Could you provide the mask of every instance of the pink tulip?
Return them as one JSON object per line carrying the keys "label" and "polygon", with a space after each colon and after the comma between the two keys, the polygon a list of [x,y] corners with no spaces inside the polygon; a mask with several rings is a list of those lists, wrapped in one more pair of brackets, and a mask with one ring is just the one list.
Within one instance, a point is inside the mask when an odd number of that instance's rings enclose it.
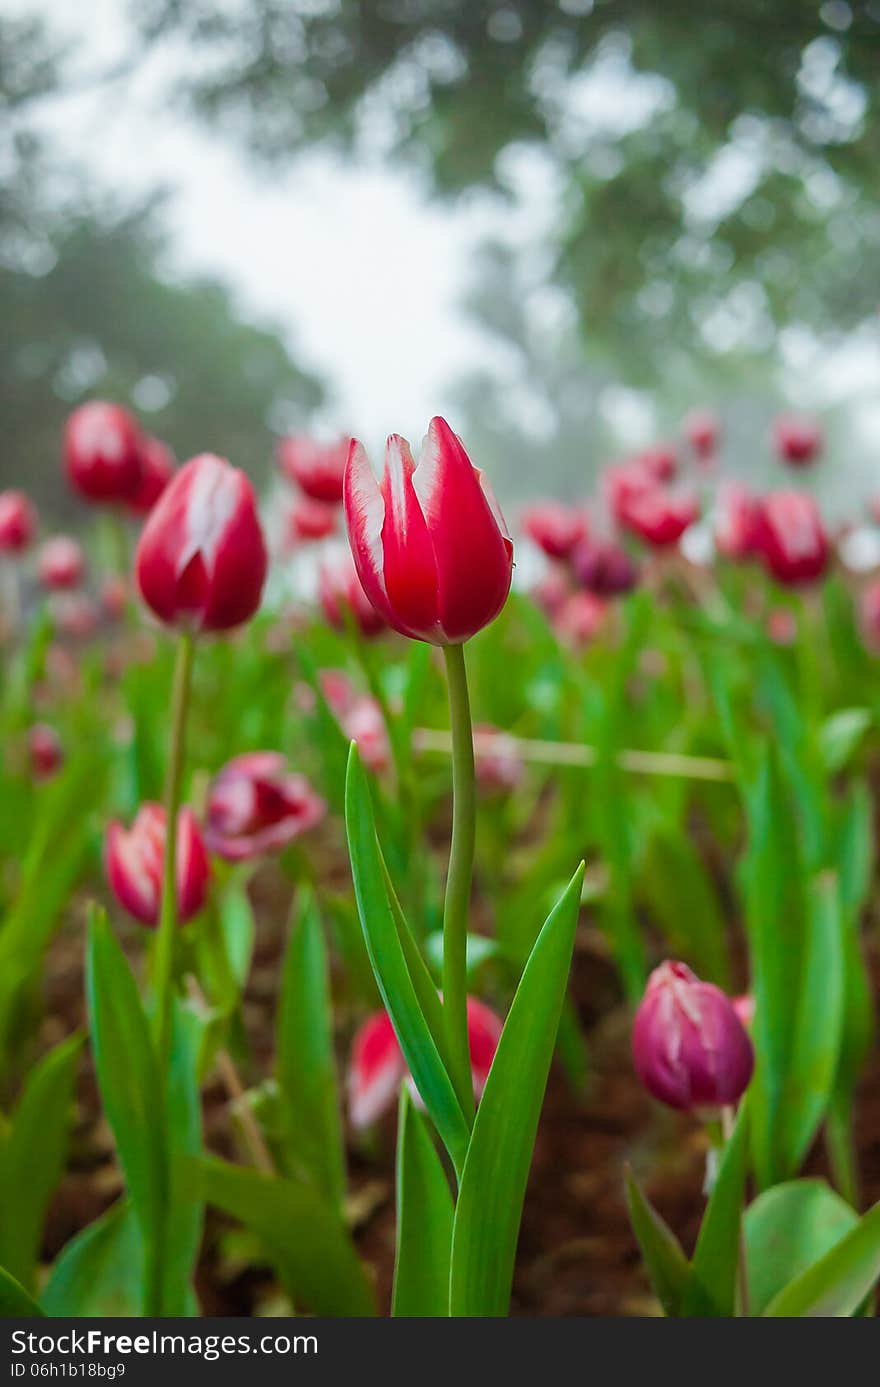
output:
{"label": "pink tulip", "polygon": [[754,556],[759,543],[760,515],[760,501],[740,482],[728,482],[720,489],[718,512],[715,521],[714,539],[717,550],[726,558],[738,561]]}
{"label": "pink tulip", "polygon": [[136,579],[143,600],[162,623],[197,632],[213,632],[229,630],[250,619],[259,607],[267,570],[267,555],[253,488],[245,474],[214,454],[201,454],[178,470],[149,514],[138,544],[135,562]]}
{"label": "pink tulip", "polygon": [[94,636],[99,626],[100,614],[95,602],[85,592],[67,592],[58,594],[52,602],[52,616],[56,629],[61,635],[77,640],[87,640]]}
{"label": "pink tulip", "polygon": [[652,973],[634,1021],[632,1044],[635,1067],[643,1084],[654,1097],[674,1108],[684,1110],[712,1110],[737,1103],[751,1079],[755,1059],[752,1044],[730,999],[715,985],[701,981],[683,962],[665,962]]}
{"label": "pink tulip", "polygon": [[[120,905],[140,923],[153,928],[158,922],[161,905],[163,863],[166,829],[166,813],[161,805],[147,801],[140,808],[129,830],[116,820],[108,826],[105,844],[105,863],[109,885]],[[177,820],[176,871],[178,921],[182,924],[194,917],[203,907],[207,893],[210,870],[202,836],[191,808],[182,807]]]}
{"label": "pink tulip", "polygon": [[209,850],[227,861],[247,861],[281,849],[321,821],[326,811],[325,801],[316,794],[304,776],[290,772],[282,754],[270,751],[243,753],[229,761],[216,776],[209,790],[207,804],[205,838]]}
{"label": "pink tulip", "polygon": [[811,419],[791,414],[785,414],[777,417],[773,425],[773,442],[778,455],[782,461],[795,466],[807,465],[815,460],[821,451],[823,444],[822,432],[818,424]]}
{"label": "pink tulip", "polygon": [[440,645],[460,644],[496,618],[507,598],[512,577],[513,545],[488,485],[470,460],[461,442],[443,419],[433,419],[416,468],[408,443],[395,434],[388,439],[381,487],[376,481],[363,446],[353,439],[346,469],[344,500],[349,537],[359,577],[371,602],[394,628],[405,635]]}
{"label": "pink tulip", "polygon": [[717,451],[720,435],[720,424],[716,415],[707,409],[695,409],[687,414],[683,422],[683,431],[694,454],[701,461],[706,462],[712,459]]}
{"label": "pink tulip", "polygon": [[830,546],[818,507],[813,497],[803,492],[779,491],[765,496],[760,503],[758,524],[756,530],[756,548],[767,570],[776,581],[787,586],[799,586],[815,581],[825,573],[830,559]]}
{"label": "pink tulip", "polygon": [[79,543],[71,537],[62,535],[54,537],[44,542],[39,552],[38,563],[39,578],[44,587],[53,590],[61,590],[76,587],[82,579],[85,569],[85,559]]}
{"label": "pink tulip", "polygon": [[34,539],[38,523],[36,510],[25,493],[19,490],[8,490],[0,493],[0,555],[18,555],[28,548]]}
{"label": "pink tulip", "polygon": [[645,471],[654,482],[664,484],[672,481],[678,471],[678,460],[675,450],[671,445],[659,444],[643,450],[633,458],[633,463]]}
{"label": "pink tulip", "polygon": [[560,639],[578,648],[589,644],[598,634],[605,622],[608,614],[608,605],[605,600],[587,591],[578,591],[571,594],[556,614],[554,620],[554,628]]}
{"label": "pink tulip", "polygon": [[[357,1129],[371,1125],[394,1106],[402,1083],[408,1079],[408,1071],[389,1016],[384,1011],[373,1014],[360,1027],[353,1040],[348,1076],[349,1114],[352,1126]],[[483,1092],[504,1024],[487,1005],[470,996],[467,1000],[468,1035],[475,1097],[478,1102]]]}
{"label": "pink tulip", "polygon": [[864,589],[861,595],[859,604],[860,610],[860,622],[866,645],[873,651],[880,651],[880,579],[874,579]]}
{"label": "pink tulip", "polygon": [[523,512],[522,523],[525,534],[551,559],[565,559],[585,533],[585,519],[582,513],[571,507],[558,502],[547,501],[532,505]]}
{"label": "pink tulip", "polygon": [[320,672],[320,680],[322,691],[346,738],[356,743],[363,763],[374,773],[381,773],[388,769],[391,761],[391,750],[383,714],[377,702],[368,695],[359,693],[342,671],[328,670]]}
{"label": "pink tulip", "polygon": [[89,401],[73,411],[67,421],[64,434],[64,454],[68,478],[76,490],[89,501],[127,501],[136,493],[141,477],[141,432],[133,416],[122,406],[101,401]]}
{"label": "pink tulip", "polygon": [[531,594],[533,599],[549,619],[553,620],[564,605],[571,592],[571,586],[568,576],[561,568],[555,567],[546,573],[532,589]]}
{"label": "pink tulip", "polygon": [[386,629],[386,620],[373,604],[365,591],[350,555],[344,555],[338,560],[322,564],[319,571],[318,590],[319,601],[328,623],[337,630],[345,631],[350,619],[364,637],[376,636]]}
{"label": "pink tulip", "polygon": [[307,497],[324,504],[339,505],[343,496],[343,480],[350,441],[347,436],[329,443],[318,441],[303,434],[283,438],[278,445],[277,455],[279,466],[286,477],[297,484]]}

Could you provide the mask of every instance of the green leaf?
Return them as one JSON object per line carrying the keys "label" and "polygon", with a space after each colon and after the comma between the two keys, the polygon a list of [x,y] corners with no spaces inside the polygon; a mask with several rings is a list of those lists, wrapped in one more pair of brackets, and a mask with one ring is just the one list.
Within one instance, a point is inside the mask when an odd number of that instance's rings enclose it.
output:
{"label": "green leaf", "polygon": [[863,707],[838,709],[824,721],[819,731],[820,750],[825,768],[831,774],[839,772],[851,758],[873,720],[871,710]]}
{"label": "green leaf", "polygon": [[802,1179],[781,1184],[759,1195],[746,1212],[744,1222],[747,1256],[750,1314],[762,1315],[774,1296],[815,1263],[858,1223],[858,1214],[820,1179]]}
{"label": "green leaf", "polygon": [[732,1317],[735,1312],[737,1278],[740,1250],[742,1214],[748,1162],[748,1112],[745,1103],[741,1108],[733,1133],[721,1156],[716,1179],[703,1218],[691,1266],[688,1288],[684,1299],[683,1314],[690,1317]]}
{"label": "green leaf", "polygon": [[337,1214],[322,1201],[309,1183],[269,1176],[211,1158],[205,1158],[194,1164],[205,1201],[227,1212],[260,1238],[295,1304],[306,1306],[319,1316],[369,1316],[375,1314],[374,1295],[351,1241]]}
{"label": "green leaf", "polygon": [[725,924],[714,885],[699,854],[689,839],[684,825],[677,823],[662,828],[653,835],[643,870],[647,887],[644,893],[645,903],[659,923],[676,956],[687,957],[701,976],[725,989],[729,985],[729,967],[725,944]]}
{"label": "green leaf", "polygon": [[564,1000],[578,917],[584,868],[582,863],[542,928],[527,963],[508,1014],[477,1114],[460,1184],[453,1233],[450,1305],[453,1316],[503,1315],[507,1314],[521,1213],[539,1118]]}
{"label": "green leaf", "polygon": [[93,1052],[103,1106],[114,1135],[128,1191],[142,1233],[148,1261],[157,1258],[167,1200],[167,1168],[164,1143],[164,1099],[146,1017],[131,970],[110,929],[105,912],[94,909],[89,925],[86,982]]}
{"label": "green leaf", "polygon": [[405,1087],[399,1105],[396,1183],[397,1214],[396,1251],[392,1313],[396,1317],[446,1317],[449,1312],[450,1261],[454,1208],[448,1181],[441,1161],[424,1122]]}
{"label": "green leaf", "polygon": [[199,1313],[192,1286],[203,1229],[204,1206],[181,1181],[181,1156],[198,1156],[202,1147],[199,1065],[206,1022],[190,1007],[175,998],[172,1016],[172,1044],[167,1097],[169,1155],[169,1195],[162,1255],[162,1314],[168,1316],[187,1316]]}
{"label": "green leaf", "polygon": [[363,932],[381,994],[414,1081],[458,1172],[462,1170],[469,1137],[468,1128],[436,1041],[419,1001],[388,895],[376,834],[369,791],[356,746],[352,744],[349,758],[346,789],[346,821],[354,887]]}
{"label": "green leaf", "polygon": [[12,1275],[0,1266],[0,1318],[22,1318],[43,1317],[44,1312]]}
{"label": "green leaf", "polygon": [[144,1275],[143,1244],[137,1221],[129,1201],[123,1198],[66,1244],[55,1264],[41,1299],[46,1312],[51,1317],[138,1317],[142,1312],[142,1286]]}
{"label": "green leaf", "polygon": [[74,1035],[52,1050],[31,1072],[10,1123],[0,1154],[0,1264],[28,1290],[33,1290],[45,1212],[63,1170],[72,1113],[73,1090],[82,1038]]}
{"label": "green leaf", "polygon": [[229,887],[224,891],[219,903],[220,925],[230,969],[239,989],[244,989],[250,969],[255,933],[255,923],[246,885],[238,884]]}
{"label": "green leaf", "polygon": [[667,1316],[681,1316],[689,1277],[689,1264],[676,1237],[646,1198],[628,1168],[626,1174],[626,1191],[630,1220],[641,1251],[652,1287]]}
{"label": "green leaf", "polygon": [[345,1189],[345,1166],[333,1046],[331,1005],[324,938],[317,906],[311,892],[301,891],[283,969],[277,1033],[277,1072],[287,1150],[292,1159],[291,1174],[306,1174],[333,1207],[341,1207]]}
{"label": "green leaf", "polygon": [[763,1314],[769,1317],[848,1317],[854,1314],[880,1278],[880,1203],[878,1203],[841,1239],[821,1258],[774,1297]]}

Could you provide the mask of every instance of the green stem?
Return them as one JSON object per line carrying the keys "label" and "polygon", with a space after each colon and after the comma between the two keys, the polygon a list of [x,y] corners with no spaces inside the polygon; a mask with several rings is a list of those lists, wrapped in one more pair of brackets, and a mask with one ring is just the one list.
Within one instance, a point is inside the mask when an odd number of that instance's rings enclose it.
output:
{"label": "green stem", "polygon": [[177,927],[176,854],[177,826],[185,745],[185,728],[189,701],[194,643],[191,633],[182,633],[179,639],[173,686],[171,739],[165,795],[166,830],[165,837],[161,907],[154,962],[155,1004],[155,1041],[160,1073],[164,1077],[167,1072],[170,1047],[173,971]]}
{"label": "green stem", "polygon": [[[737,1267],[738,1316],[749,1317],[749,1300],[745,1237],[741,1211],[739,1227],[739,1243]],[[736,1109],[731,1105],[722,1107],[721,1114],[722,1137],[726,1146],[733,1137],[736,1119]]]}
{"label": "green stem", "polygon": [[475,1114],[468,1039],[466,946],[475,845],[475,779],[473,737],[463,645],[443,646],[447,675],[452,737],[453,781],[453,825],[443,918],[443,997],[449,1051],[453,1066],[452,1079],[466,1119],[470,1124]]}

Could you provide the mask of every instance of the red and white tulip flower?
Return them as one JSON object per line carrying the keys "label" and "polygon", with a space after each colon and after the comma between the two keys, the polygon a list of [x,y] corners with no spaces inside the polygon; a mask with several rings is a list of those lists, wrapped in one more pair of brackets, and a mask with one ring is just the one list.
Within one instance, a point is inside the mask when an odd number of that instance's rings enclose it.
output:
{"label": "red and white tulip flower", "polygon": [[513,544],[487,481],[472,464],[459,438],[442,418],[432,419],[417,467],[407,442],[396,434],[388,437],[382,481],[377,483],[362,443],[352,440],[345,476],[344,502],[349,537],[358,574],[369,599],[391,627],[407,636],[442,646],[461,644],[498,616],[508,596],[512,576]]}
{"label": "red and white tulip flower", "polygon": [[337,506],[343,498],[343,481],[350,440],[347,436],[329,443],[320,441],[305,435],[295,435],[280,440],[277,452],[279,467],[286,477],[297,484],[306,496],[315,501]]}
{"label": "red and white tulip flower", "polygon": [[118,405],[96,400],[87,402],[73,411],[67,421],[64,434],[64,456],[67,474],[72,485],[87,501],[127,502],[135,495],[141,479],[141,451],[143,440],[138,424],[128,410]]}
{"label": "red and white tulip flower", "polygon": [[[150,927],[156,927],[160,915],[167,814],[161,805],[147,801],[140,808],[129,830],[116,820],[108,826],[105,843],[105,864],[109,885],[120,905],[139,922]],[[177,916],[179,923],[185,923],[201,910],[207,896],[210,868],[203,838],[192,810],[185,806],[180,810],[177,821],[176,854]]]}
{"label": "red and white tulip flower", "polygon": [[754,547],[774,580],[786,586],[801,586],[817,580],[826,572],[831,556],[830,545],[817,503],[808,493],[794,491],[778,491],[765,496],[760,502]]}
{"label": "red and white tulip flower", "polygon": [[18,555],[27,549],[32,542],[36,533],[38,521],[35,508],[25,493],[19,490],[8,490],[0,493],[0,555]]}
{"label": "red and white tulip flower", "polygon": [[703,462],[710,462],[717,452],[721,431],[719,419],[711,410],[697,408],[688,413],[683,422],[683,432],[696,458]]}
{"label": "red and white tulip flower", "polygon": [[81,547],[77,541],[71,537],[62,535],[54,537],[44,542],[40,550],[38,560],[38,572],[40,581],[43,586],[51,590],[62,590],[76,587],[82,579],[85,571],[85,558]]}
{"label": "red and white tulip flower", "polygon": [[812,419],[790,414],[779,415],[774,422],[772,431],[773,443],[777,453],[781,460],[793,466],[803,466],[813,462],[821,452],[823,445],[823,436],[819,425]]}
{"label": "red and white tulip flower", "polygon": [[138,515],[147,515],[164,491],[174,474],[175,464],[173,453],[165,443],[153,436],[145,436],[142,441],[140,452],[141,469],[138,484],[132,493],[126,498],[128,506]]}
{"label": "red and white tulip flower", "polygon": [[337,630],[344,631],[352,621],[362,635],[369,638],[377,635],[386,629],[387,624],[385,618],[375,607],[366,593],[350,555],[346,554],[331,562],[322,563],[319,570],[318,583],[318,598],[325,617],[329,624]]}
{"label": "red and white tulip flower", "polygon": [[267,553],[253,489],[246,475],[216,455],[202,453],[176,472],[150,513],[138,543],[135,564],[136,581],[144,602],[163,623],[196,633],[231,630],[251,618],[259,607],[267,570]]}
{"label": "red and white tulip flower", "polygon": [[525,533],[550,559],[566,559],[586,533],[585,519],[582,513],[573,507],[554,501],[546,501],[529,506],[522,514],[522,525]]}
{"label": "red and white tulip flower", "polygon": [[264,751],[245,753],[232,759],[221,769],[209,789],[205,825],[205,840],[210,851],[228,861],[245,861],[279,850],[320,822],[326,811],[325,801],[317,795],[305,777],[289,771],[284,757],[279,752]]}

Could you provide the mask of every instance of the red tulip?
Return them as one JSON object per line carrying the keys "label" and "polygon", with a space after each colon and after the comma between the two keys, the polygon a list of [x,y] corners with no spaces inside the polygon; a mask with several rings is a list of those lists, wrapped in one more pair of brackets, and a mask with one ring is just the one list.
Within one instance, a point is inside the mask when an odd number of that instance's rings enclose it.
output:
{"label": "red tulip", "polygon": [[475,771],[478,784],[485,791],[492,793],[506,793],[515,789],[522,780],[524,772],[523,758],[516,739],[505,732],[489,724],[476,724],[474,728],[475,758]]}
{"label": "red tulip", "polygon": [[675,476],[678,469],[678,460],[675,450],[669,445],[659,444],[643,450],[633,458],[633,464],[643,470],[654,481],[660,483],[670,482]]}
{"label": "red tulip", "polygon": [[175,466],[174,455],[168,446],[156,437],[148,435],[142,439],[140,451],[141,473],[137,487],[126,499],[129,506],[135,513],[143,515],[148,514],[164,491],[174,474]]}
{"label": "red tulip", "polygon": [[[354,1037],[348,1073],[349,1117],[353,1127],[359,1129],[372,1124],[395,1104],[402,1083],[409,1074],[389,1017],[384,1011],[367,1018]],[[503,1023],[487,1005],[470,996],[467,1000],[468,1035],[475,1097],[478,1101],[484,1089],[501,1034]]]}
{"label": "red tulip", "polygon": [[53,590],[69,589],[78,585],[83,577],[85,569],[85,561],[82,549],[76,540],[67,536],[56,536],[44,542],[39,552],[38,567],[40,581],[46,587]]}
{"label": "red tulip", "polygon": [[370,600],[391,626],[405,635],[439,645],[460,644],[492,621],[506,602],[512,577],[513,545],[487,482],[471,462],[461,442],[443,419],[432,419],[417,469],[407,442],[395,434],[387,440],[384,476],[379,487],[362,444],[353,439],[346,469],[344,500],[349,537],[359,577]]}
{"label": "red tulip", "polygon": [[702,461],[708,461],[714,457],[717,451],[720,435],[720,424],[716,415],[709,410],[695,409],[687,414],[683,422],[684,433],[696,457]]}
{"label": "red tulip", "polygon": [[19,554],[29,547],[35,535],[38,524],[36,510],[25,493],[19,490],[8,490],[0,493],[0,554]]}
{"label": "red tulip", "polygon": [[778,416],[773,425],[773,443],[781,460],[792,465],[801,466],[811,463],[820,454],[823,444],[822,431],[816,422],[808,418],[787,414]]}
{"label": "red tulip", "polygon": [[677,544],[684,532],[699,517],[699,506],[696,498],[687,493],[673,492],[659,485],[653,485],[638,493],[630,496],[621,504],[619,518],[621,524],[654,548],[667,548]]}
{"label": "red tulip", "polygon": [[128,501],[136,492],[141,478],[141,434],[135,419],[124,407],[101,401],[89,401],[73,411],[67,421],[64,434],[64,453],[68,477],[74,488],[90,501]]}
{"label": "red tulip", "polygon": [[41,781],[49,778],[57,772],[63,763],[63,748],[57,732],[51,727],[45,724],[34,724],[28,734],[28,751],[31,771],[35,780]]}
{"label": "red tulip", "polygon": [[162,622],[201,633],[229,630],[252,618],[259,606],[267,569],[267,554],[252,485],[244,473],[217,456],[202,453],[178,470],[149,515],[138,543],[135,562],[136,579],[143,600]]}
{"label": "red tulip", "polygon": [[861,626],[866,644],[874,651],[880,650],[880,579],[875,579],[864,588],[860,600],[860,612]]}
{"label": "red tulip", "polygon": [[642,1083],[655,1098],[678,1110],[712,1110],[737,1103],[752,1077],[754,1058],[752,1044],[730,999],[715,985],[700,981],[684,963],[665,962],[652,973],[634,1021],[632,1045],[635,1066]]}
{"label": "red tulip", "polygon": [[568,557],[574,547],[585,535],[585,520],[583,515],[573,508],[554,501],[547,501],[533,505],[523,512],[522,519],[523,529],[530,539],[551,559],[563,559]]}
{"label": "red tulip", "polygon": [[347,436],[330,443],[321,442],[304,435],[295,435],[281,440],[278,446],[278,463],[283,473],[300,487],[307,497],[326,504],[338,505],[343,497],[343,481],[350,441]]}
{"label": "red tulip", "polygon": [[364,589],[350,555],[345,555],[336,561],[322,564],[319,571],[318,596],[324,615],[331,626],[340,631],[346,631],[349,618],[353,621],[363,636],[370,637],[377,635],[387,628],[385,618],[374,606]]}
{"label": "red tulip", "polygon": [[601,485],[604,496],[611,514],[619,524],[623,523],[629,506],[633,500],[653,490],[656,484],[646,469],[633,460],[625,463],[619,463],[606,468],[601,477]]}
{"label": "red tulip", "polygon": [[342,671],[328,670],[320,673],[321,688],[327,701],[348,741],[353,741],[357,744],[361,759],[366,766],[375,773],[380,773],[387,769],[391,760],[391,751],[385,723],[380,706],[372,697],[358,692]]}
{"label": "red tulip", "polygon": [[325,815],[326,805],[303,776],[289,772],[283,755],[270,751],[244,753],[229,761],[216,776],[208,793],[205,838],[209,850],[228,861],[246,861],[281,849],[319,822]]}
{"label": "red tulip", "polygon": [[[158,923],[161,904],[163,865],[167,817],[161,804],[146,802],[140,808],[129,830],[116,820],[108,826],[105,844],[105,864],[109,884],[117,900],[127,912],[142,924],[153,927]],[[177,820],[176,873],[178,921],[182,924],[194,917],[202,908],[206,899],[210,870],[204,843],[195,817],[190,807],[182,807]]]}
{"label": "red tulip", "polygon": [[629,592],[637,585],[639,576],[637,567],[625,549],[617,542],[586,539],[576,547],[571,557],[573,571],[577,580],[584,589],[598,597],[611,597]]}
{"label": "red tulip", "polygon": [[759,544],[760,502],[742,483],[730,482],[720,489],[718,510],[715,521],[714,537],[717,550],[727,558],[736,561],[748,558],[754,555]]}
{"label": "red tulip", "polygon": [[766,568],[778,582],[787,586],[798,586],[817,580],[826,572],[830,556],[830,547],[818,507],[812,496],[802,492],[781,491],[768,494],[760,503],[758,525],[756,531],[756,547]]}
{"label": "red tulip", "polygon": [[337,507],[303,496],[297,500],[289,512],[288,523],[290,537],[295,542],[319,541],[327,538],[333,534],[336,528]]}

